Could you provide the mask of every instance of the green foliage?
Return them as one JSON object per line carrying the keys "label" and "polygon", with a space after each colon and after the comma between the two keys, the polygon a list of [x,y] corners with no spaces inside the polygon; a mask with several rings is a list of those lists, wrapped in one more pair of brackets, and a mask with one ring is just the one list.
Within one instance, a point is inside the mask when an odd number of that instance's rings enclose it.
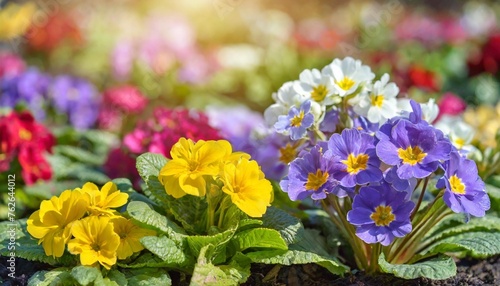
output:
{"label": "green foliage", "polygon": [[500,254],[500,232],[474,231],[476,232],[466,232],[457,234],[440,240],[430,247],[429,253],[438,253],[461,252],[465,255],[477,258],[483,258],[494,255]]}
{"label": "green foliage", "polygon": [[406,279],[413,279],[421,277],[425,277],[433,279],[446,279],[456,275],[457,268],[453,259],[447,256],[438,256],[431,259],[413,264],[391,264],[386,261],[383,252],[379,258],[378,262],[382,270],[387,273],[391,273],[398,277]]}
{"label": "green foliage", "polygon": [[162,267],[170,267],[179,269],[183,269],[187,271],[192,268],[193,259],[186,253],[185,248],[183,248],[178,245],[172,240],[167,237],[163,236],[158,237],[156,236],[149,236],[141,238],[141,242],[145,248],[163,260]]}
{"label": "green foliage", "polygon": [[143,180],[147,183],[151,175],[152,176],[157,177],[159,174],[159,172],[167,162],[167,159],[163,156],[159,154],[149,153],[145,153],[136,158],[136,166],[139,173]]}
{"label": "green foliage", "polygon": [[271,228],[279,231],[284,240],[289,244],[296,242],[296,238],[301,236],[299,232],[303,231],[303,227],[300,220],[281,210],[273,207],[269,207],[266,212],[262,219],[263,225],[265,227]]}
{"label": "green foliage", "polygon": [[67,268],[59,268],[49,271],[44,271],[46,270],[36,272],[28,281],[28,286],[73,286],[74,284],[74,280],[69,272]]}
{"label": "green foliage", "polygon": [[272,229],[262,228],[254,228],[242,231],[236,234],[231,241],[232,245],[234,246],[237,251],[244,251],[251,248],[269,248],[285,250],[288,248],[287,244],[278,231]]}
{"label": "green foliage", "polygon": [[168,272],[162,269],[154,268],[141,268],[139,269],[129,269],[122,271],[128,279],[128,285],[141,286],[157,286],[162,285],[168,286],[173,284],[169,276]]}

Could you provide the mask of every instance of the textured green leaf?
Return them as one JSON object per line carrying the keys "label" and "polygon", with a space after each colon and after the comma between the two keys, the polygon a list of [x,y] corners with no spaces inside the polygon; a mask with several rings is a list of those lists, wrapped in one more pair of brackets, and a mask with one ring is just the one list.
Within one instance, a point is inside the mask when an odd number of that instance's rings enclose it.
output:
{"label": "textured green leaf", "polygon": [[183,239],[185,235],[185,231],[175,223],[171,221],[166,217],[158,213],[150,208],[150,206],[143,202],[133,201],[128,204],[127,209],[128,214],[136,221],[146,226],[150,226],[158,231],[166,234],[169,238],[173,240],[179,244]]}
{"label": "textured green leaf", "polygon": [[262,228],[253,228],[239,232],[231,239],[231,243],[237,251],[243,251],[249,248],[272,248],[276,249],[287,250],[288,248],[287,244],[278,231],[272,229]]}
{"label": "textured green leaf", "polygon": [[162,266],[170,267],[183,268],[191,266],[194,262],[191,257],[186,255],[183,249],[178,246],[174,241],[166,237],[147,236],[149,237],[143,237],[140,241],[144,247],[157,256],[162,259],[166,263]]}
{"label": "textured green leaf", "polygon": [[491,232],[480,231],[474,232],[468,232],[448,237],[434,243],[434,245],[430,247],[430,250],[425,252],[434,253],[459,252],[465,252],[466,256],[471,256],[477,258],[483,258],[494,255],[500,254],[500,231]]}
{"label": "textured green leaf", "polygon": [[93,282],[98,278],[102,279],[102,275],[100,271],[96,268],[95,267],[81,266],[77,266],[72,269],[70,273],[71,273],[71,275],[79,284],[84,286],[89,284]]}
{"label": "textured green leaf", "polygon": [[67,145],[58,145],[54,147],[54,153],[57,154],[63,155],[79,162],[84,163],[88,165],[95,166],[100,166],[104,164],[106,157],[99,156],[91,152],[81,148],[73,146]]}
{"label": "textured green leaf", "polygon": [[159,182],[157,177],[151,176],[150,176],[148,181],[147,184],[147,188],[145,189],[145,193],[150,199],[154,201],[158,204],[162,206],[164,210],[168,212],[170,207],[170,203],[176,199],[166,193],[164,186]]}
{"label": "textured green leaf", "polygon": [[11,237],[15,237],[17,239],[16,240],[27,235],[25,232],[26,228],[26,220],[28,219],[20,219],[22,220],[17,220],[13,222],[8,221],[0,222],[0,250],[7,247],[8,244]]}
{"label": "textured green leaf", "polygon": [[36,272],[34,275],[29,278],[28,282],[28,286],[73,286],[75,281],[74,280],[67,269],[60,268],[49,271],[44,270]]}
{"label": "textured green leaf", "polygon": [[450,257],[442,255],[431,259],[413,264],[391,264],[386,261],[383,252],[379,258],[379,264],[382,270],[387,273],[391,273],[398,277],[406,279],[413,279],[421,277],[424,277],[432,279],[446,279],[456,275],[457,268],[454,260]]}
{"label": "textured green leaf", "polygon": [[208,205],[205,198],[187,195],[185,196],[171,201],[169,207],[170,212],[172,213],[177,221],[181,222],[183,228],[189,233],[196,234],[204,232],[206,228],[207,212]]}
{"label": "textured green leaf", "polygon": [[116,283],[119,286],[123,286],[128,285],[128,282],[126,276],[121,272],[115,269],[112,269],[112,270],[108,272],[105,279],[103,280],[107,280],[106,279]]}
{"label": "textured green leaf", "polygon": [[163,285],[167,286],[172,285],[172,282],[167,271],[163,269],[159,268],[143,268],[139,269],[132,269],[123,271],[128,279],[128,284],[132,286],[163,286]]}
{"label": "textured green leaf", "polygon": [[149,153],[145,153],[136,158],[136,167],[140,175],[147,184],[150,176],[158,177],[160,171],[167,162],[167,158],[159,154]]}
{"label": "textured green leaf", "polygon": [[262,219],[264,227],[270,228],[279,231],[284,240],[289,244],[296,242],[296,239],[304,229],[302,224],[299,219],[294,217],[282,210],[273,207],[269,207],[266,212]]}
{"label": "textured green leaf", "polygon": [[[235,229],[230,229],[220,233],[213,235],[199,236],[195,235],[186,237],[188,244],[190,250],[193,256],[198,257],[202,248],[205,246],[210,244],[214,246],[216,250],[215,252],[219,252],[220,250],[226,248],[224,247],[233,236],[235,232]],[[209,257],[210,261],[214,262],[213,261],[214,257]]]}
{"label": "textured green leaf", "polygon": [[257,227],[261,227],[263,224],[262,220],[256,219],[243,219],[239,221],[238,230],[239,231],[245,230],[251,228]]}
{"label": "textured green leaf", "polygon": [[350,269],[338,261],[335,257],[318,255],[316,253],[299,250],[264,250],[262,251],[258,251],[247,253],[246,256],[250,258],[254,263],[275,264],[287,265],[302,264],[315,263],[327,269],[333,274],[342,275]]}
{"label": "textured green leaf", "polygon": [[213,257],[213,252],[215,248],[213,245],[207,245],[202,248],[198,259],[193,272],[190,285],[222,286],[237,285],[239,284],[237,279],[230,275],[227,275],[225,271],[218,267],[212,264],[209,257]]}
{"label": "textured green leaf", "polygon": [[[74,265],[76,261],[76,256],[66,253],[61,257],[56,259],[51,256],[47,256],[42,246],[37,244],[37,240],[25,236],[16,240],[16,244],[15,253],[16,257],[23,258],[30,261],[36,261],[46,263],[52,265],[66,265],[64,266]],[[5,246],[0,252],[1,256],[9,256],[10,252]]]}

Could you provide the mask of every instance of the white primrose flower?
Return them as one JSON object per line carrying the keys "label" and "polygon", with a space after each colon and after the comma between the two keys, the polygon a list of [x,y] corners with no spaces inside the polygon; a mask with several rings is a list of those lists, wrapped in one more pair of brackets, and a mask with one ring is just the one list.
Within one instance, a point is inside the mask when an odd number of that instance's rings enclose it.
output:
{"label": "white primrose flower", "polygon": [[[432,123],[437,117],[439,113],[439,108],[434,99],[431,98],[427,103],[420,103],[420,104],[422,111],[422,116],[424,120],[430,123]],[[397,99],[397,104],[399,111],[398,113],[403,116],[408,117],[412,110],[410,103],[410,99],[406,98],[399,98],[401,99]]]}
{"label": "white primrose flower", "polygon": [[475,150],[475,147],[470,144],[474,138],[475,132],[474,128],[470,125],[464,122],[461,117],[455,116],[444,115],[440,119],[435,125],[435,127],[441,130],[444,134],[448,136],[451,142],[458,150],[463,151],[467,153]]}
{"label": "white primrose flower", "polygon": [[389,74],[384,74],[381,79],[374,84],[369,92],[362,92],[350,101],[355,112],[360,115],[367,118],[370,122],[375,123],[383,124],[390,118],[394,117],[398,114],[398,110],[396,97],[399,93],[399,89],[394,82],[389,83]]}
{"label": "white primrose flower", "polygon": [[321,105],[326,106],[332,105],[340,102],[341,98],[337,94],[337,92],[333,84],[332,78],[325,72],[320,72],[319,70],[315,69],[310,70],[306,69],[299,76],[299,81],[294,82],[294,88],[297,92],[318,103]]}
{"label": "white primrose flower", "polygon": [[324,73],[332,77],[333,84],[339,96],[343,97],[353,93],[357,90],[358,87],[364,83],[367,83],[374,79],[375,75],[371,71],[370,67],[362,64],[360,60],[355,60],[351,57],[347,57],[342,60],[336,59],[322,70]]}
{"label": "white primrose flower", "polygon": [[[302,103],[308,99],[308,97],[304,95],[297,93],[293,87],[296,81],[291,81],[283,84],[280,88],[277,93],[273,93],[272,97],[276,102],[267,108],[264,112],[264,117],[265,121],[268,126],[273,126],[277,122],[280,115],[287,115],[293,105],[298,108]],[[323,109],[317,102],[311,102],[311,112],[314,116],[316,123],[322,117]]]}

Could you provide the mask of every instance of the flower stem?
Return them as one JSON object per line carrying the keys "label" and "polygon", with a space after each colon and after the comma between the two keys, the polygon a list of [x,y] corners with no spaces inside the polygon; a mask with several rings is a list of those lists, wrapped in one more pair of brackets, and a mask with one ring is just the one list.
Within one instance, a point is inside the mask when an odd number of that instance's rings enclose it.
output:
{"label": "flower stem", "polygon": [[424,181],[424,185],[423,186],[418,200],[417,203],[410,216],[410,219],[412,222],[415,215],[420,207],[422,201],[428,184],[429,178],[430,177],[426,177]]}
{"label": "flower stem", "polygon": [[379,271],[379,268],[378,259],[380,255],[382,248],[380,243],[376,243],[371,245],[370,265],[367,271],[369,273],[375,273]]}

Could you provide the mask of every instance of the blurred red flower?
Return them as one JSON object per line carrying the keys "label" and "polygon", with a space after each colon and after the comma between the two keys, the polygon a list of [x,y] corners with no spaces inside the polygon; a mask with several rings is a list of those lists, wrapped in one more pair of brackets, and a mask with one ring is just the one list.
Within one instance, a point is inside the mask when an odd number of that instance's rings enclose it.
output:
{"label": "blurred red flower", "polygon": [[491,36],[483,46],[480,53],[474,57],[470,59],[468,63],[469,71],[469,76],[474,76],[484,72],[490,73],[495,75],[499,72],[500,66],[500,32]]}

